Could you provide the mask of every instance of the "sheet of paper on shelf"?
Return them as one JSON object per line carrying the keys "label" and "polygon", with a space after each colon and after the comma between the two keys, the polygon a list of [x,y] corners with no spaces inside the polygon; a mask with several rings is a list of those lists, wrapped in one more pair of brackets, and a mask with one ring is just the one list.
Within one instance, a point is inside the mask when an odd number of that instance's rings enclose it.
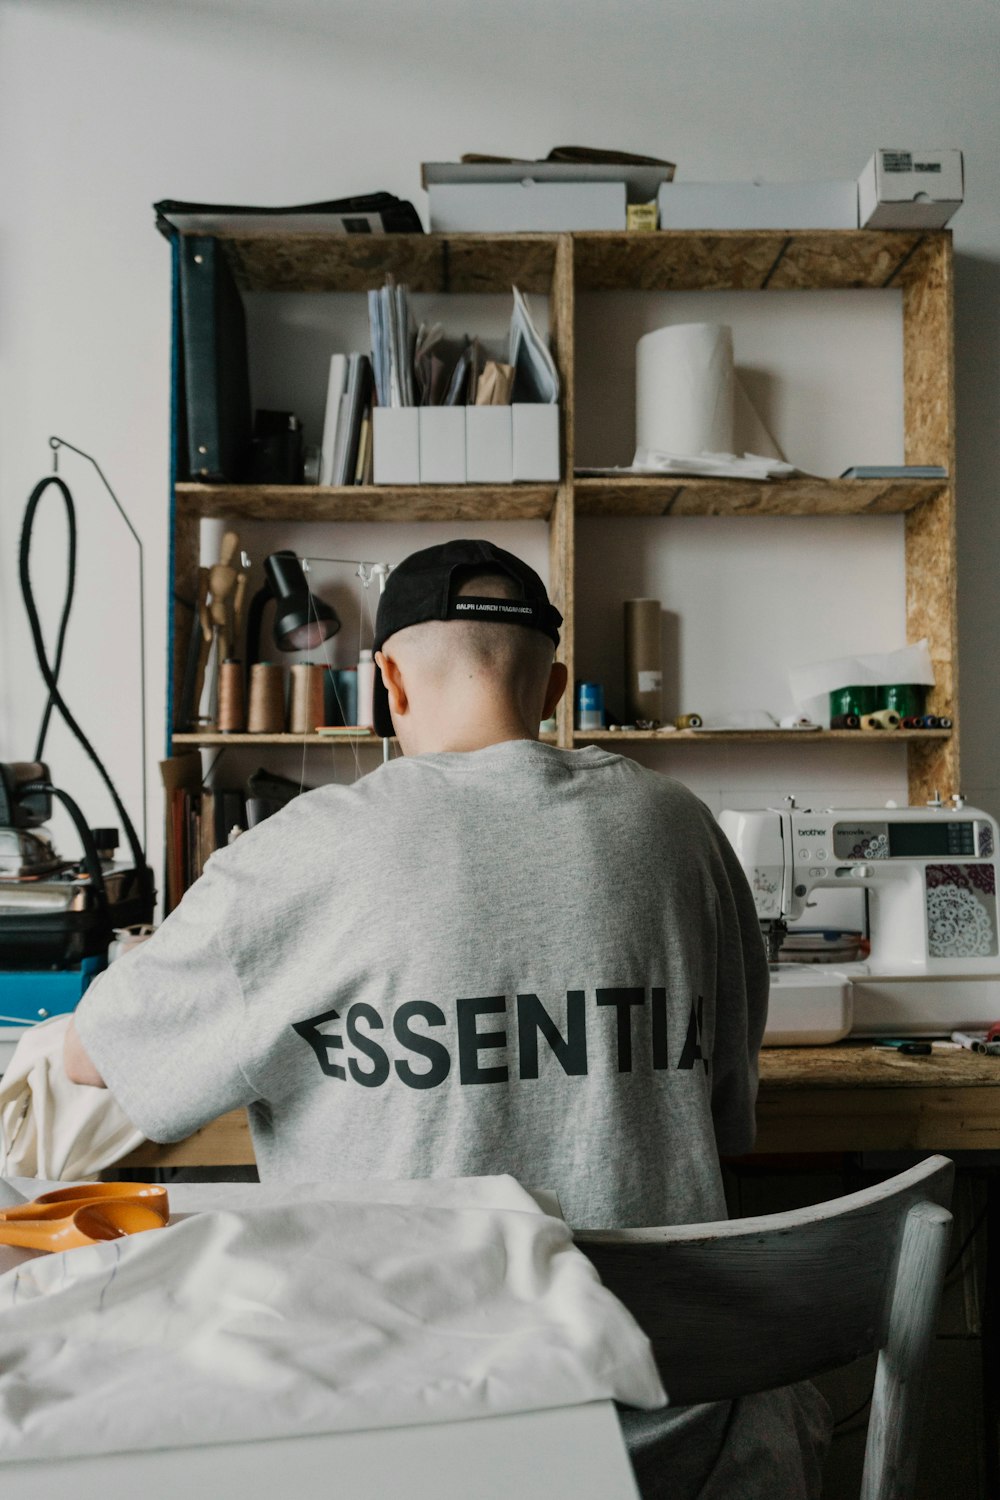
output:
{"label": "sheet of paper on shelf", "polygon": [[789,672],[789,681],[794,701],[804,713],[813,710],[816,716],[825,716],[829,711],[828,695],[837,689],[848,686],[885,686],[893,684],[921,684],[931,686],[936,682],[927,639],[925,638],[892,652],[843,657],[822,662],[792,667]]}
{"label": "sheet of paper on shelf", "polygon": [[697,455],[669,453],[661,450],[638,448],[634,456],[632,470],[642,473],[666,473],[754,479],[790,478],[803,475],[803,471],[784,461],[771,457],[749,453],[742,454],[703,452]]}
{"label": "sheet of paper on shelf", "polygon": [[704,452],[696,455],[669,453],[658,450],[638,448],[630,466],[595,467],[579,468],[575,472],[578,477],[604,477],[634,475],[668,475],[746,479],[763,481],[799,477],[816,477],[784,461],[761,455]]}

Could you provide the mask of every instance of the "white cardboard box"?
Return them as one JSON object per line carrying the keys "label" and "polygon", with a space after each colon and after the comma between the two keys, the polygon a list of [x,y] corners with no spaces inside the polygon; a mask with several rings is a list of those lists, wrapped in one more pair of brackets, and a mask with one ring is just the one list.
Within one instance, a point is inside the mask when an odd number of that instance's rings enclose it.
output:
{"label": "white cardboard box", "polygon": [[464,407],[466,424],[466,476],[469,483],[510,483],[513,476],[512,441],[512,406],[476,406]]}
{"label": "white cardboard box", "polygon": [[461,484],[466,483],[466,408],[462,406],[430,406],[419,408],[420,483]]}
{"label": "white cardboard box", "polygon": [[373,479],[375,484],[416,484],[420,482],[419,408],[413,407],[375,407],[373,411]]}
{"label": "white cardboard box", "polygon": [[533,403],[518,403],[511,406],[512,422],[512,477],[514,481],[558,481],[560,477],[559,436],[559,408],[557,404]]}
{"label": "white cardboard box", "polygon": [[859,220],[862,227],[903,229],[945,227],[964,198],[963,161],[961,150],[904,150],[880,148],[869,161],[859,177]]}
{"label": "white cardboard box", "polygon": [[626,187],[624,182],[565,183],[528,180],[506,183],[433,183],[428,187],[430,232],[561,232],[581,230],[624,230],[626,226]]}
{"label": "white cardboard box", "polygon": [[663,184],[657,193],[660,229],[850,229],[858,227],[857,183],[851,179],[814,182],[755,183],[751,182],[673,182]]}

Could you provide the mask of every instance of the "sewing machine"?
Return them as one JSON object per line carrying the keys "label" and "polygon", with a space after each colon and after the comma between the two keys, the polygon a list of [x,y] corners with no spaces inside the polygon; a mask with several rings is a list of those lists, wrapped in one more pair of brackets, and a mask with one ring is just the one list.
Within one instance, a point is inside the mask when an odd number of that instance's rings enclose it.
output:
{"label": "sewing machine", "polygon": [[[811,810],[796,807],[791,797],[783,809],[721,812],[719,820],[750,882],[772,965],[771,997],[764,1045],[813,1045],[848,1036],[947,1036],[954,1030],[984,1030],[1000,1017],[1000,919],[997,888],[998,826],[993,818],[956,796],[946,803],[937,798],[926,806]],[[806,916],[818,890],[854,888],[865,892],[868,952],[851,963],[803,964],[778,960],[791,923]]]}

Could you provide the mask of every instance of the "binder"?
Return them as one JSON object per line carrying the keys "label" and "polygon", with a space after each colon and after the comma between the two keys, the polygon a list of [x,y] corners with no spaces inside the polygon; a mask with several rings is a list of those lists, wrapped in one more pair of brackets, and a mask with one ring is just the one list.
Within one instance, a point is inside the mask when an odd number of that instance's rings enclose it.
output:
{"label": "binder", "polygon": [[180,281],[183,405],[186,415],[188,477],[194,480],[235,482],[246,478],[251,438],[251,411],[245,315],[242,300],[221,245],[211,236],[182,236],[180,246]]}

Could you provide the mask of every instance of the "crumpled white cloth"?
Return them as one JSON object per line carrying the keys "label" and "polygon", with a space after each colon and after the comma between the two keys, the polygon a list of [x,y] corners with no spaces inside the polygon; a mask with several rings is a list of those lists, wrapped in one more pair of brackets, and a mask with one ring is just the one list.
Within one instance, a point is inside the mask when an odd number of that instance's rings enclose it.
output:
{"label": "crumpled white cloth", "polygon": [[63,1044],[70,1017],[61,1015],[34,1026],[21,1037],[0,1082],[0,1174],[72,1181],[94,1176],[135,1149],[145,1139],[106,1089],[71,1083],[63,1068]]}
{"label": "crumpled white cloth", "polygon": [[220,1196],[220,1185],[200,1184],[201,1191],[258,1207],[227,1208],[183,1217],[168,1228],[54,1255],[24,1257],[0,1277],[0,1460],[24,1460],[445,1421],[613,1398],[648,1410],[666,1401],[647,1340],[624,1306],[604,1287],[562,1220],[544,1214],[513,1178],[246,1187]]}

